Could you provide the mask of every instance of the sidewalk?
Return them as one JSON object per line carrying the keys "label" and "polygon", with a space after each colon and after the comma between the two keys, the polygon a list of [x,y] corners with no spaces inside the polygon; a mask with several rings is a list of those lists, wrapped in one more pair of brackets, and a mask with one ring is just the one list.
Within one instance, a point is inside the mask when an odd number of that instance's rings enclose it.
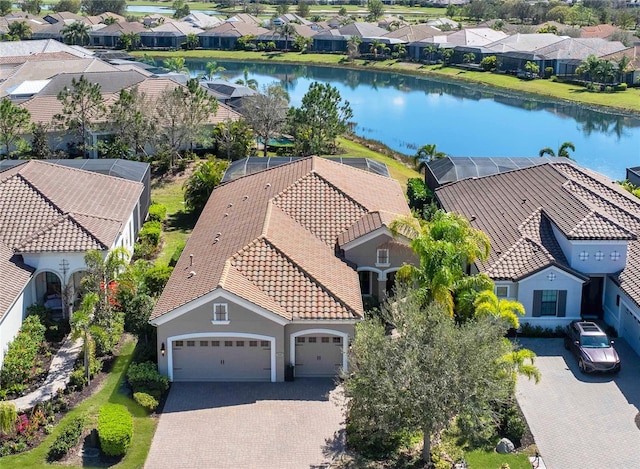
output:
{"label": "sidewalk", "polygon": [[70,335],[66,340],[53,359],[48,373],[47,378],[42,386],[36,390],[25,396],[9,401],[14,403],[17,411],[23,411],[32,408],[37,404],[49,400],[60,389],[64,389],[70,378],[71,373],[73,372],[74,362],[82,350],[82,339],[73,340]]}

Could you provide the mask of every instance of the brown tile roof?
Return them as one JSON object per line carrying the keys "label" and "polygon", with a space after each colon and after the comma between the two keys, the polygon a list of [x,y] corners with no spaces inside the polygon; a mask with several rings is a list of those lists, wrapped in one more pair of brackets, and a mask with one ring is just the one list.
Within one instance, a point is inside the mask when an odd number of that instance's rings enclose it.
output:
{"label": "brown tile roof", "polygon": [[0,320],[9,309],[15,302],[28,283],[34,271],[33,268],[23,263],[22,256],[15,254],[11,249],[0,241],[0,279],[2,279],[2,288],[0,288]]}
{"label": "brown tile roof", "polygon": [[603,176],[568,162],[553,162],[538,166],[475,179],[467,179],[438,188],[435,193],[445,209],[463,214],[471,220],[472,225],[488,234],[492,244],[492,251],[487,262],[480,264],[479,268],[494,278],[517,280],[549,265],[570,269],[554,237],[551,226],[555,225],[568,239],[611,240],[629,240],[626,268],[620,274],[618,280],[622,288],[636,303],[640,304],[640,201]]}
{"label": "brown tile roof", "polygon": [[142,184],[122,179],[40,161],[33,160],[0,173],[0,242],[19,252],[66,252],[110,248],[126,223],[143,189]]}
{"label": "brown tile roof", "polygon": [[312,156],[236,179],[215,189],[206,206],[151,317],[156,318],[219,288],[223,288],[287,319],[343,319],[360,317],[363,312],[357,273],[335,255],[335,244],[338,237],[371,210],[395,211],[397,215],[408,215],[409,211],[399,184],[390,179]]}

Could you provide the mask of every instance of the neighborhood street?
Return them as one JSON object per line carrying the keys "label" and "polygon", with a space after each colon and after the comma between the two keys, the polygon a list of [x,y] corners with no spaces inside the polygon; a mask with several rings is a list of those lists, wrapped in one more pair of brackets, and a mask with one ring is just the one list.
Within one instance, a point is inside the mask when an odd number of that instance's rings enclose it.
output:
{"label": "neighborhood street", "polygon": [[517,398],[526,417],[541,454],[548,469],[634,469],[640,466],[640,431],[634,422],[640,406],[640,359],[623,339],[616,339],[615,346],[621,358],[622,368],[618,375],[585,375],[580,372],[575,357],[564,349],[562,339],[520,339],[521,345],[534,351],[538,356],[536,363],[542,373],[542,381],[538,384],[521,377],[518,383]]}

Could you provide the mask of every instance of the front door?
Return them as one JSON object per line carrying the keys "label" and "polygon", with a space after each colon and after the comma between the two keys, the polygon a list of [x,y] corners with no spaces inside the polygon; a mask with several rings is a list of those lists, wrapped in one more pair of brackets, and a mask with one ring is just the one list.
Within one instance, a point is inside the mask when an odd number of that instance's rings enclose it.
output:
{"label": "front door", "polygon": [[582,296],[581,315],[583,318],[594,319],[603,319],[603,307],[602,303],[603,293],[604,277],[590,277],[590,280],[583,287]]}

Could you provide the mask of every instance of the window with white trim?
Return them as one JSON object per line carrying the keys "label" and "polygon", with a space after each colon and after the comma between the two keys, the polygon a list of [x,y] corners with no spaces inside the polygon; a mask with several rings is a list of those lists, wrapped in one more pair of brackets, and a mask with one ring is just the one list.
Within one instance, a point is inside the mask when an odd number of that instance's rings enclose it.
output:
{"label": "window with white trim", "polygon": [[507,286],[496,286],[495,292],[497,297],[500,298],[508,298],[509,294],[509,287]]}
{"label": "window with white trim", "polygon": [[376,264],[377,265],[383,266],[387,266],[390,264],[389,253],[389,249],[377,249]]}
{"label": "window with white trim", "polygon": [[213,303],[213,322],[229,322],[228,315],[228,305],[225,303]]}

